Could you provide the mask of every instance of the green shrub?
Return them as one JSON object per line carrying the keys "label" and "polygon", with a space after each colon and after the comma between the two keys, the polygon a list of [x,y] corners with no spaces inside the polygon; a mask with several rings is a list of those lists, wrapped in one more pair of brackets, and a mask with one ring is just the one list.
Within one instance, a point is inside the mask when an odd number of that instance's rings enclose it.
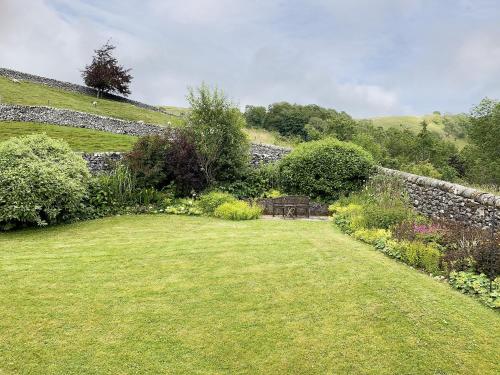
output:
{"label": "green shrub", "polygon": [[490,280],[485,274],[477,274],[470,272],[451,272],[449,276],[449,283],[455,288],[461,291],[462,293],[474,296],[480,299],[485,304],[490,307],[497,309],[500,309],[500,278],[496,278],[495,280]]}
{"label": "green shrub", "polygon": [[371,155],[359,146],[329,138],[323,140],[305,143],[300,145],[279,162],[279,169],[280,183],[283,190],[288,193],[306,195],[314,199],[332,200],[360,189],[374,170],[374,163]]}
{"label": "green shrub", "polygon": [[367,243],[374,245],[379,244],[382,240],[384,243],[391,238],[391,232],[387,230],[383,229],[360,229],[353,232],[353,237]]}
{"label": "green shrub", "polygon": [[413,216],[413,212],[412,209],[405,205],[401,204],[395,204],[391,206],[383,205],[376,203],[371,203],[363,206],[362,212],[363,220],[363,225],[367,228],[377,228],[388,229],[395,225],[404,221]]}
{"label": "green shrub", "polygon": [[257,219],[261,216],[262,212],[262,208],[257,205],[251,205],[244,201],[233,201],[224,203],[216,208],[214,212],[214,216],[218,218],[230,220],[248,220]]}
{"label": "green shrub", "polygon": [[276,166],[273,164],[265,164],[255,168],[248,166],[238,179],[229,183],[219,184],[215,185],[216,190],[227,192],[239,198],[257,198],[264,197],[268,191],[274,189],[277,185],[277,179]]}
{"label": "green shrub", "polygon": [[387,245],[389,249],[386,249],[385,252],[394,257],[399,259],[413,267],[422,269],[429,273],[435,274],[439,274],[441,270],[441,253],[434,244],[425,244],[421,242],[413,241],[415,242],[403,241],[398,242],[394,241],[389,241]]}
{"label": "green shrub", "polygon": [[214,191],[202,195],[198,202],[198,206],[205,215],[213,215],[216,208],[225,203],[229,203],[237,201],[235,197],[228,193],[222,192]]}
{"label": "green shrub", "polygon": [[37,225],[41,226],[60,222],[75,219],[81,207],[81,202],[85,194],[87,182],[90,176],[85,161],[78,155],[72,152],[68,144],[62,141],[49,138],[44,134],[16,138],[12,138],[0,144],[0,228],[9,229],[21,226]]}

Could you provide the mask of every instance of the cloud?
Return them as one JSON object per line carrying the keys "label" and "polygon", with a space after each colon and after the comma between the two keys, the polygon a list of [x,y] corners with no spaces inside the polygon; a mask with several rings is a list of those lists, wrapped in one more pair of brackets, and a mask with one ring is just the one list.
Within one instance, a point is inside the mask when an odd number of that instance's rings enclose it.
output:
{"label": "cloud", "polygon": [[466,111],[483,96],[500,96],[500,53],[498,48],[500,7],[496,1],[444,0],[436,3],[423,0],[338,1],[272,0],[241,1],[233,0],[144,0],[139,3],[131,0],[110,0],[105,2],[94,0],[0,0],[0,65],[60,79],[81,82],[80,71],[89,61],[93,50],[110,38],[118,46],[116,54],[122,64],[133,69],[132,97],[156,104],[185,105],[186,86],[196,86],[203,81],[221,87],[239,104],[267,104],[284,100],[300,103],[314,103],[346,111],[358,117],[406,113],[426,113],[436,109],[447,111]]}

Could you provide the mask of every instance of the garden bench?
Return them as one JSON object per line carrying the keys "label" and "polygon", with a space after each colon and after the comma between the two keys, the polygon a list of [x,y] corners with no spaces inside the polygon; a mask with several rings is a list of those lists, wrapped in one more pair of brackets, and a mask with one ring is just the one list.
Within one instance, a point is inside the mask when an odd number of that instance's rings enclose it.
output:
{"label": "garden bench", "polygon": [[277,212],[281,212],[284,218],[289,217],[294,218],[298,217],[299,210],[303,211],[305,216],[308,218],[310,217],[310,201],[309,197],[305,196],[285,196],[272,199],[272,216],[274,217]]}

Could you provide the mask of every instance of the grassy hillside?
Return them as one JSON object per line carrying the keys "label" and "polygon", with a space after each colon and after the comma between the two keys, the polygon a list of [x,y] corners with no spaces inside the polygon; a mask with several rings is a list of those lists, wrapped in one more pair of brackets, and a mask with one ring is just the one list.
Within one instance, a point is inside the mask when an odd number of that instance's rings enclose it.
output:
{"label": "grassy hillside", "polygon": [[245,128],[244,130],[251,142],[256,143],[271,144],[284,147],[293,147],[294,143],[281,137],[276,133],[268,131],[264,129],[249,128]]}
{"label": "grassy hillside", "polygon": [[53,88],[48,86],[29,82],[14,83],[9,79],[0,76],[0,103],[27,105],[47,105],[52,107],[69,109],[127,120],[136,121],[143,121],[149,123],[164,125],[170,122],[174,125],[180,125],[183,119],[154,111],[138,107],[131,104],[105,99],[98,99],[98,105],[94,107],[92,104],[97,99],[95,97]]}
{"label": "grassy hillside", "polygon": [[66,140],[74,151],[86,152],[123,151],[127,151],[131,149],[137,138],[133,136],[125,135],[121,135],[100,131],[54,125],[24,122],[0,122],[0,142],[4,141],[12,137],[27,135],[37,133],[44,133],[53,138]]}
{"label": "grassy hillside", "polygon": [[442,122],[441,116],[432,114],[431,115],[415,116],[389,116],[369,118],[375,127],[381,127],[386,129],[391,128],[406,128],[417,133],[421,130],[421,124],[424,120],[428,123],[428,130],[438,133],[446,139],[455,143],[460,148],[466,144],[466,140],[448,136],[444,133],[444,126]]}
{"label": "grassy hillside", "polygon": [[340,233],[328,222],[271,220],[232,222],[200,217],[145,215],[116,217],[38,230],[26,230],[0,235],[0,374],[380,374],[500,374],[500,316],[473,299]]}

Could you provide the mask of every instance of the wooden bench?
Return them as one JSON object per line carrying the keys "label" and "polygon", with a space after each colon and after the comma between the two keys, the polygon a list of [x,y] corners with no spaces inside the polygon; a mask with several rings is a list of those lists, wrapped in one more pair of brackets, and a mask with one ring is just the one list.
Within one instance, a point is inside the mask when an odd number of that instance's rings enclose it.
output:
{"label": "wooden bench", "polygon": [[299,211],[303,211],[303,216],[310,218],[310,201],[309,197],[305,196],[285,196],[272,199],[272,216],[274,217],[277,212],[281,212],[284,218],[291,217],[289,218],[294,218],[298,217]]}

